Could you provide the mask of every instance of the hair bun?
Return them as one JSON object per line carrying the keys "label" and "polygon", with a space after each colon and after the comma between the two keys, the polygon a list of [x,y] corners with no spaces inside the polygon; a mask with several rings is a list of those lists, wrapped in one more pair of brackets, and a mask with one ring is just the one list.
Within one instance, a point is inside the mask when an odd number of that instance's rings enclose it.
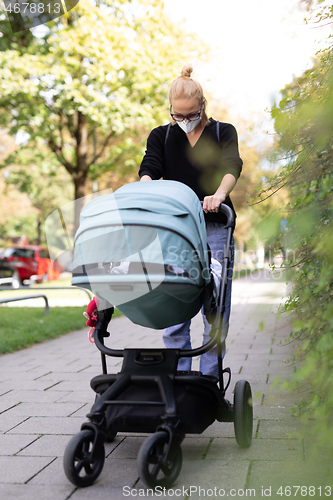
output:
{"label": "hair bun", "polygon": [[181,76],[184,77],[190,77],[192,72],[193,72],[193,67],[190,65],[184,65],[181,71]]}

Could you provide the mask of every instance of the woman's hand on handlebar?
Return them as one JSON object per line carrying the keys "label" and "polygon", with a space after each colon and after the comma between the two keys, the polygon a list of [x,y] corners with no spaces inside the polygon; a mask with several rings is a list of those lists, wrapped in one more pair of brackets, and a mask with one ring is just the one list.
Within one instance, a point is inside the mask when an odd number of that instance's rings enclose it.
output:
{"label": "woman's hand on handlebar", "polygon": [[235,186],[237,181],[233,174],[228,173],[224,175],[224,176],[219,187],[213,196],[205,196],[203,203],[203,210],[205,213],[210,212],[218,212],[221,203],[224,203],[227,197],[231,192]]}
{"label": "woman's hand on handlebar", "polygon": [[222,194],[216,195],[217,194],[210,196],[206,196],[203,201],[203,210],[205,213],[212,212],[216,212],[216,214],[219,210],[220,204],[224,202],[226,197],[226,194]]}

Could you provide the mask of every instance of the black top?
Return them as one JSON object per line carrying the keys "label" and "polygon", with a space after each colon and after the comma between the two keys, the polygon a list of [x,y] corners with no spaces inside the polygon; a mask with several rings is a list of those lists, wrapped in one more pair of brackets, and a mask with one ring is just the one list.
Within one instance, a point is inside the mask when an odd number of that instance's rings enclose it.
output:
{"label": "black top", "polygon": [[[239,155],[237,131],[233,125],[226,123],[219,123],[219,142],[217,134],[217,122],[211,118],[193,148],[192,148],[185,133],[177,124],[169,128],[169,134],[165,143],[166,134],[168,125],[160,126],[152,130],[147,140],[147,149],[139,170],[139,176],[148,175],[154,180],[161,179],[178,181],[188,185],[197,195],[201,202],[205,196],[213,195],[219,186],[225,174],[230,173],[237,179],[240,175],[243,163]],[[225,223],[225,216],[220,213],[211,213],[205,214],[205,221]],[[234,210],[229,195],[224,202]]]}

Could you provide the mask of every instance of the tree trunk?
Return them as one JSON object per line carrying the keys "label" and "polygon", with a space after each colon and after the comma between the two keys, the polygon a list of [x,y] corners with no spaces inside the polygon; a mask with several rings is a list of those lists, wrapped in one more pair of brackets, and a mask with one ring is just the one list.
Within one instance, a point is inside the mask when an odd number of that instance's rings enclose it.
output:
{"label": "tree trunk", "polygon": [[76,232],[79,226],[80,213],[84,205],[84,196],[86,196],[86,184],[87,176],[74,175],[73,177],[75,190],[75,200],[74,223],[74,233]]}
{"label": "tree trunk", "polygon": [[75,171],[73,174],[73,178],[75,190],[75,203],[74,226],[75,233],[79,226],[79,219],[80,213],[84,205],[83,197],[86,196],[86,184],[88,173],[87,161],[88,141],[88,134],[86,118],[81,112],[77,112],[76,149],[76,155],[77,163]]}
{"label": "tree trunk", "polygon": [[41,245],[42,236],[41,233],[41,227],[42,223],[40,217],[40,215],[38,215],[37,226],[37,245]]}

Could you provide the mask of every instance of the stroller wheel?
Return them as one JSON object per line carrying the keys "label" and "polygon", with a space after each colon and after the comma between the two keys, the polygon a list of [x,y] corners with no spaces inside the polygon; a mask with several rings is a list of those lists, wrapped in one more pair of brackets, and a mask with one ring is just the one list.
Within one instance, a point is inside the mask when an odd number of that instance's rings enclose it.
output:
{"label": "stroller wheel", "polygon": [[252,394],[250,385],[246,380],[241,380],[236,383],[234,393],[234,425],[236,440],[240,447],[245,448],[250,446],[252,441],[253,423],[253,411]]}
{"label": "stroller wheel", "polygon": [[150,487],[154,487],[158,486],[167,488],[171,486],[177,478],[180,472],[182,465],[182,452],[180,446],[176,449],[171,460],[166,461],[166,457],[169,440],[169,435],[163,431],[158,431],[145,440],[139,451],[137,459],[139,475],[144,482]]}
{"label": "stroller wheel", "polygon": [[83,487],[91,485],[97,478],[100,474],[103,468],[105,457],[104,444],[97,444],[97,446],[93,446],[95,438],[94,432],[90,430],[82,430],[71,439],[68,444],[65,451],[63,464],[65,473],[68,479],[76,486]]}

